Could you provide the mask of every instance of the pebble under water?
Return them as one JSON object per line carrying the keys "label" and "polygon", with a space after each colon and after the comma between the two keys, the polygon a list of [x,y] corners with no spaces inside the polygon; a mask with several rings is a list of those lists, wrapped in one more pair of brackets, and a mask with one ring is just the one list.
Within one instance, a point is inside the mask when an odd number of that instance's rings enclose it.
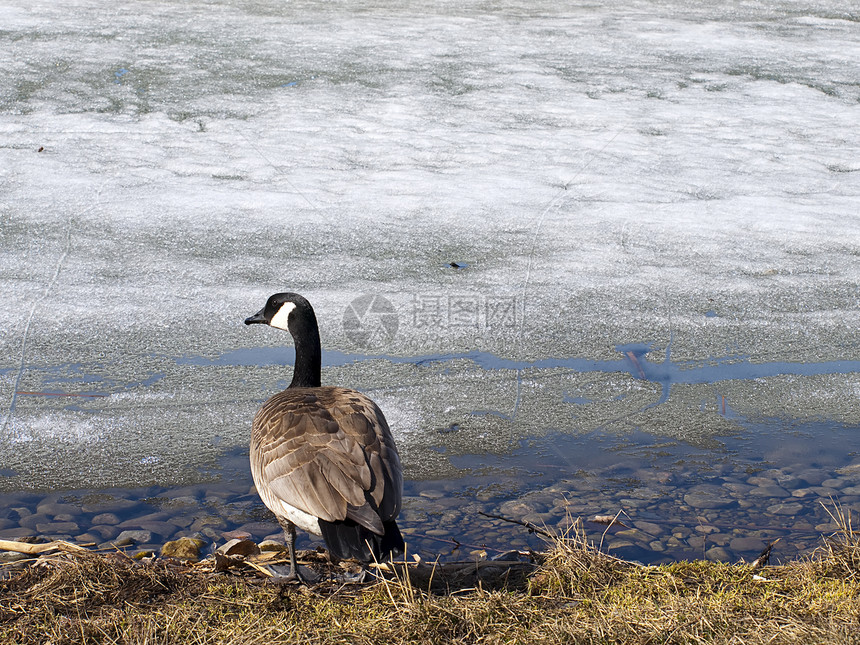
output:
{"label": "pebble under water", "polygon": [[[538,550],[546,546],[543,539],[517,521],[562,534],[579,521],[588,538],[615,556],[647,563],[703,558],[729,562],[754,559],[767,544],[780,538],[773,551],[772,563],[808,554],[839,527],[831,513],[860,510],[860,456],[855,448],[858,427],[821,423],[787,427],[787,422],[770,419],[741,436],[723,438],[714,445],[698,447],[636,433],[622,438],[596,433],[579,437],[557,434],[523,441],[507,456],[450,456],[451,461],[467,475],[459,479],[407,481],[400,523],[410,554],[417,553],[426,560],[459,560],[493,556],[513,549]],[[36,537],[91,543],[112,549],[119,545],[132,551],[157,550],[164,542],[183,536],[202,536],[214,550],[229,532],[247,532],[255,540],[283,538],[279,526],[256,494],[247,467],[247,455],[237,451],[221,460],[220,482],[183,487],[10,493],[2,496],[0,539]],[[319,542],[300,533],[299,547],[305,548]],[[617,516],[617,523],[607,527],[606,517]],[[782,437],[775,449],[773,437],[778,431]]]}

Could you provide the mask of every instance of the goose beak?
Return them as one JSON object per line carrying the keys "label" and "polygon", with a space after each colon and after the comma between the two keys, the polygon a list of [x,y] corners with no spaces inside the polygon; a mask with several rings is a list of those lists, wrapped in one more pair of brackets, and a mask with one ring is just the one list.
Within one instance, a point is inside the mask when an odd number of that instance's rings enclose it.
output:
{"label": "goose beak", "polygon": [[264,315],[264,310],[260,310],[259,312],[250,317],[246,318],[244,322],[246,325],[255,324],[267,324],[268,322]]}

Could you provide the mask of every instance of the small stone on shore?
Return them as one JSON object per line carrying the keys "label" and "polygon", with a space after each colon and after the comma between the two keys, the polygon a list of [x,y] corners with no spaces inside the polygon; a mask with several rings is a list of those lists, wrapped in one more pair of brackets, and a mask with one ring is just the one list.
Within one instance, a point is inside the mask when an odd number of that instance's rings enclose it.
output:
{"label": "small stone on shore", "polygon": [[200,551],[206,544],[203,540],[195,538],[182,537],[175,540],[165,543],[162,547],[160,552],[162,557],[170,557],[182,560],[197,562],[200,558]]}

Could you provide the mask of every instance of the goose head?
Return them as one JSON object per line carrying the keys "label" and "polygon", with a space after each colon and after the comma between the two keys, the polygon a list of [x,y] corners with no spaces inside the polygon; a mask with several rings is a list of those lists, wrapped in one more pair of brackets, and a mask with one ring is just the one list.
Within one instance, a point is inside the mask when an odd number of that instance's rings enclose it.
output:
{"label": "goose head", "polygon": [[316,321],[313,309],[309,302],[302,296],[295,293],[286,292],[272,295],[268,300],[264,308],[244,321],[246,325],[257,324],[265,324],[280,329],[288,331],[294,336],[302,336],[311,321],[316,328]]}
{"label": "goose head", "polygon": [[289,387],[320,387],[321,353],[319,331],[315,313],[309,302],[301,295],[289,292],[273,294],[268,300],[264,308],[244,321],[246,325],[263,324],[290,332],[294,342],[296,353],[293,379]]}

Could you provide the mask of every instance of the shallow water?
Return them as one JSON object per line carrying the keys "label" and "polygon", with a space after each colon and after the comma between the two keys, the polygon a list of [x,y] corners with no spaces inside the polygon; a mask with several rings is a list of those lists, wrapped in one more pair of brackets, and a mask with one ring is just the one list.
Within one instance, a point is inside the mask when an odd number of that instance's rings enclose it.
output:
{"label": "shallow water", "polygon": [[[640,429],[634,410],[620,432],[615,407],[596,429],[580,433],[545,426],[539,435],[508,439],[485,452],[470,423],[517,423],[521,410],[473,409],[453,422],[426,429],[420,443],[444,469],[423,468],[419,477],[406,457],[405,497],[400,522],[410,551],[428,559],[491,556],[512,549],[540,549],[544,542],[518,521],[563,534],[579,520],[588,537],[614,554],[648,563],[702,557],[727,561],[754,558],[769,541],[781,538],[772,556],[779,561],[808,553],[837,528],[830,513],[837,509],[860,510],[860,425],[823,420],[796,420],[739,413],[724,394],[697,406],[725,422],[724,429],[684,439],[674,432],[656,433]],[[198,533],[217,544],[228,531],[246,531],[256,539],[281,536],[279,528],[254,492],[247,464],[247,448],[228,448],[211,464],[197,468],[191,484],[137,488],[82,489],[60,492],[9,492],[1,497],[0,537],[42,536],[108,544],[132,530],[136,549],[154,548],[169,539]],[[754,365],[739,356],[705,365],[673,364],[669,352],[662,363],[649,363],[645,346],[620,346],[617,361],[547,360],[526,364],[475,351],[467,355],[402,358],[325,353],[326,368],[381,362],[460,375],[464,360],[491,377],[514,371],[520,383],[523,371],[534,370],[533,382],[546,381],[561,369],[572,382],[616,371],[638,381],[653,382],[650,401],[638,401],[638,412],[666,406],[674,388],[769,377],[780,375],[781,363]],[[57,377],[53,370],[45,370],[44,386],[64,387],[73,381],[80,389],[74,397],[46,396],[46,400],[78,413],[99,416],[104,410],[87,406],[116,392],[153,389],[159,376],[123,385],[74,365],[75,378]],[[292,360],[292,350],[241,349],[215,358],[181,357],[175,365],[279,366]],[[857,369],[853,361],[789,366],[788,374],[803,378]],[[573,420],[581,410],[595,404],[595,398],[564,389],[551,391]],[[619,524],[609,527],[593,518],[617,515]],[[8,468],[1,475],[9,482],[18,473]],[[529,407],[529,397],[521,393],[519,406]],[[614,396],[615,404],[624,405],[624,396]],[[314,543],[304,536],[301,545]]]}
{"label": "shallow water", "polygon": [[[490,557],[511,549],[541,549],[545,542],[520,525],[480,515],[485,513],[563,533],[579,517],[589,538],[614,554],[648,563],[704,557],[727,561],[754,558],[769,541],[781,538],[772,556],[776,562],[808,553],[837,528],[827,508],[860,509],[859,428],[816,424],[792,428],[790,438],[774,450],[771,433],[785,429],[785,422],[774,421],[751,426],[744,437],[727,437],[722,445],[707,449],[647,436],[631,436],[622,440],[597,433],[580,438],[556,435],[524,442],[509,456],[468,455],[451,459],[467,475],[458,479],[406,481],[403,511],[399,523],[407,539],[409,551],[428,559],[469,559],[482,551]],[[256,539],[282,537],[275,521],[256,495],[248,474],[246,453],[223,458],[216,483],[167,488],[83,490],[46,494],[33,492],[4,495],[0,537],[11,538],[32,535],[100,543],[107,547],[125,531],[143,530],[149,538],[136,535],[133,550],[155,548],[167,540],[199,533],[215,544],[223,543],[225,531],[246,531]],[[620,525],[611,527],[588,520],[617,514]],[[319,543],[302,536],[300,546]]]}

